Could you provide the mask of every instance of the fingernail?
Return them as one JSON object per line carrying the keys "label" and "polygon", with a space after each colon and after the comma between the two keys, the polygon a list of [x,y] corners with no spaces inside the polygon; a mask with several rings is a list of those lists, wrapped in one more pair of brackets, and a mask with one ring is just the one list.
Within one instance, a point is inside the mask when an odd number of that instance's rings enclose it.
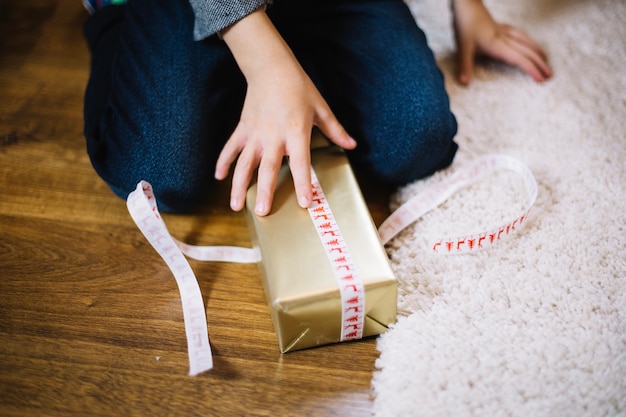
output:
{"label": "fingernail", "polygon": [[265,215],[267,211],[267,206],[263,203],[257,203],[255,207],[255,213],[258,215]]}
{"label": "fingernail", "polygon": [[230,201],[230,205],[233,210],[238,211],[240,206],[240,202],[238,199],[234,198],[233,197]]}
{"label": "fingernail", "polygon": [[308,208],[310,204],[310,203],[309,199],[305,196],[300,196],[299,199],[299,205],[303,208]]}

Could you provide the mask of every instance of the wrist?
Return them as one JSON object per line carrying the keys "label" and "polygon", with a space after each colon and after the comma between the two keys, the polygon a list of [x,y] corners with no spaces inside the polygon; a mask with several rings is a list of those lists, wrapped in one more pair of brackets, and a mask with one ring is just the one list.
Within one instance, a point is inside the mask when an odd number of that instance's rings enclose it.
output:
{"label": "wrist", "polygon": [[248,82],[256,78],[270,75],[273,68],[280,68],[282,61],[296,60],[290,49],[265,12],[264,8],[260,8],[224,30],[221,33],[222,38],[227,45]]}
{"label": "wrist", "polygon": [[483,6],[482,5],[482,0],[451,0],[451,7],[454,13],[465,8],[470,7],[477,5]]}

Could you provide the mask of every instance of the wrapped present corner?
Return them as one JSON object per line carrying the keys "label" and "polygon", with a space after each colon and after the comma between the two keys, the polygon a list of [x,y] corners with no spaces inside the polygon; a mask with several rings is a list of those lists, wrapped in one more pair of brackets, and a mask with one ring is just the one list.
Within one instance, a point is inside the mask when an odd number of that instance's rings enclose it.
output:
{"label": "wrapped present corner", "polygon": [[[319,217],[298,206],[290,172],[286,165],[280,170],[272,212],[262,218],[246,208],[246,216],[255,249],[260,251],[262,259],[259,267],[281,353],[348,340],[358,332],[358,338],[381,334],[396,320],[397,284],[378,234],[346,156],[339,148],[328,146],[312,149],[311,158],[312,165],[336,225],[349,252],[350,267],[332,262],[345,259],[345,253],[339,249],[329,255],[328,247],[334,240],[323,242],[313,219]],[[342,280],[351,278],[358,273],[363,295],[363,302],[356,303],[357,297],[348,297],[340,291],[340,287],[349,288],[357,287],[343,284]],[[248,190],[246,207],[255,207],[256,185]],[[317,224],[323,228],[326,223]],[[315,136],[313,142],[320,141]]]}

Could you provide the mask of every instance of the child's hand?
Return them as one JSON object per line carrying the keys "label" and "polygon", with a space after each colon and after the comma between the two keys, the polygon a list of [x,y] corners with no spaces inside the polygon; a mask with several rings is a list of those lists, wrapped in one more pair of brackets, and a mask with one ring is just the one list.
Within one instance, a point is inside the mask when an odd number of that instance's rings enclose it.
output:
{"label": "child's hand", "polygon": [[479,55],[485,55],[518,67],[531,76],[535,81],[540,82],[552,76],[552,71],[549,66],[546,54],[528,35],[512,26],[495,22],[480,0],[453,0],[454,20],[454,26],[458,49],[459,58],[458,71],[458,81],[465,86],[471,81],[473,74],[474,56]]}
{"label": "child's hand", "polygon": [[232,163],[237,160],[233,176],[230,205],[233,210],[241,210],[244,206],[246,193],[254,172],[258,167],[257,194],[255,212],[259,215],[267,215],[270,211],[278,174],[284,155],[288,158],[298,202],[303,207],[308,207],[312,200],[310,169],[310,136],[313,125],[318,126],[332,142],[346,149],[354,148],[357,144],[347,133],[335,117],[325,101],[262,10],[251,14],[223,33],[223,38],[233,53],[246,78],[248,85],[240,122],[220,154],[216,168],[216,179],[225,179]]}

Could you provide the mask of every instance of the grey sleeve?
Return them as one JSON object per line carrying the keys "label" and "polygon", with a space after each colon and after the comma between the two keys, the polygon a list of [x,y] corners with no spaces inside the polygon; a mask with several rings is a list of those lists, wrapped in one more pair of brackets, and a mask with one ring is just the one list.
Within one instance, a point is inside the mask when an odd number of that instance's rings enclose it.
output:
{"label": "grey sleeve", "polygon": [[201,40],[208,37],[229,26],[256,10],[268,4],[270,0],[189,0],[195,14],[194,31],[194,40]]}

